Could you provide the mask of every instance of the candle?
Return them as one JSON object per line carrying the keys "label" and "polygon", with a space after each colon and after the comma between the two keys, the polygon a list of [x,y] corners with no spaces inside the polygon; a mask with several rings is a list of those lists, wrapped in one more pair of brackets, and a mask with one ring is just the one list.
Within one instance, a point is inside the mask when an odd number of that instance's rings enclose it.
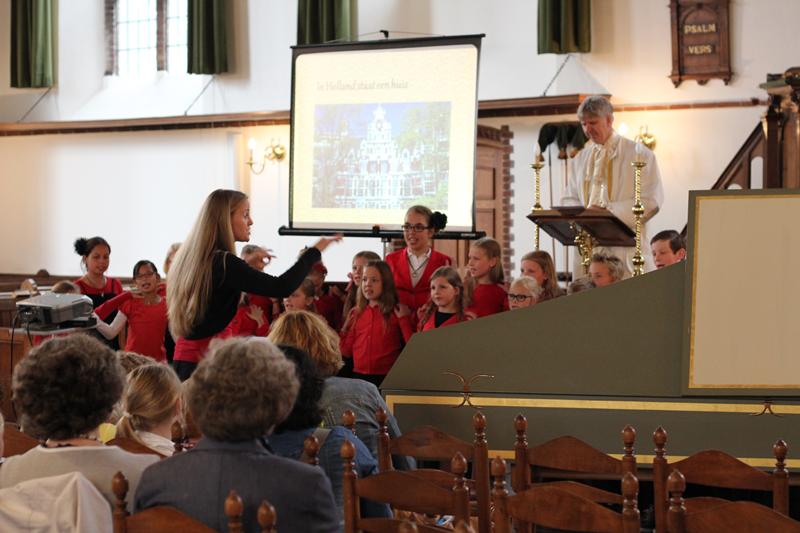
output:
{"label": "candle", "polygon": [[641,162],[642,161],[643,151],[643,146],[641,142],[636,142],[635,149],[636,156],[636,160],[637,162]]}
{"label": "candle", "polygon": [[249,156],[249,160],[250,162],[254,161],[253,156],[256,143],[255,139],[251,138],[250,138],[248,142]]}

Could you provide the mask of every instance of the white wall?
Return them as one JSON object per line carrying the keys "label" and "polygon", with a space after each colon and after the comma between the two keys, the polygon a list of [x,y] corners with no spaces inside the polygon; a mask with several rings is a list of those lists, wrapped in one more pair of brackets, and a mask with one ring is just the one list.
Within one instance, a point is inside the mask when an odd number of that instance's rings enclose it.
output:
{"label": "white wall", "polygon": [[[215,186],[250,186],[256,223],[252,239],[276,249],[279,258],[273,268],[277,272],[290,263],[298,249],[314,239],[277,237],[276,228],[288,222],[288,161],[268,167],[261,176],[250,176],[244,164],[246,139],[253,136],[263,143],[276,136],[288,144],[287,127],[125,133],[0,137],[0,272],[31,272],[43,267],[57,274],[78,274],[78,262],[70,244],[79,235],[102,234],[113,246],[111,274],[126,276],[134,261],[146,256],[159,263],[168,244],[185,236],[203,197]],[[793,25],[800,15],[800,1],[771,0],[768,10],[760,0],[731,0],[732,63],[735,76],[729,87],[715,79],[704,87],[686,81],[676,90],[667,76],[671,69],[669,11],[664,0],[593,0],[593,53],[573,56],[547,94],[609,91],[617,104],[716,101],[765,96],[758,86],[769,72],[779,72],[795,64],[800,38]],[[479,94],[480,99],[540,96],[565,57],[536,54],[536,2],[529,0],[361,0],[358,27],[365,34],[381,29],[426,34],[484,33]],[[27,121],[99,119],[182,115],[212,77],[163,73],[131,85],[103,76],[103,4],[98,0],[74,0],[58,3],[58,84],[32,112]],[[216,76],[189,114],[225,113],[289,109],[292,51],[296,30],[296,1],[242,0],[233,3],[232,73]],[[632,134],[644,123],[659,138],[657,152],[667,195],[663,211],[653,220],[651,230],[684,226],[688,189],[709,188],[757,122],[761,108],[726,108],[722,109],[619,113],[616,122],[627,122]],[[532,246],[532,225],[524,218],[533,200],[529,165],[539,127],[545,121],[572,118],[561,116],[486,120],[491,125],[509,124],[514,132],[515,190],[514,261]],[[45,91],[9,89],[10,0],[0,0],[0,121],[16,122]],[[362,248],[381,250],[378,240],[352,240],[325,255],[333,279],[344,279],[352,254]]]}

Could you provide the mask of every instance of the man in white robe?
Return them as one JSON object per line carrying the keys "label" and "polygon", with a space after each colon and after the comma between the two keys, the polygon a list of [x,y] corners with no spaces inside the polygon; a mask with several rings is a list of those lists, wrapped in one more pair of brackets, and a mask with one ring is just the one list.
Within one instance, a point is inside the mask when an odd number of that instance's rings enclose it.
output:
{"label": "man in white robe", "polygon": [[[605,207],[632,229],[635,229],[635,218],[632,212],[634,201],[634,169],[631,163],[637,159],[637,143],[616,133],[613,128],[613,108],[608,100],[601,96],[589,96],[581,104],[578,110],[578,117],[589,140],[582,150],[573,158],[567,190],[562,198],[562,205],[575,205]],[[658,212],[663,202],[663,192],[660,173],[653,152],[640,144],[638,158],[646,163],[641,172],[641,198],[645,211],[643,221],[647,221]],[[594,252],[617,256],[622,260],[626,270],[626,277],[632,274],[635,247],[595,247]],[[645,261],[645,271],[654,270],[646,229],[643,224],[642,239],[642,254]],[[576,249],[573,273],[576,278],[583,276],[583,268],[580,264],[581,259]]]}

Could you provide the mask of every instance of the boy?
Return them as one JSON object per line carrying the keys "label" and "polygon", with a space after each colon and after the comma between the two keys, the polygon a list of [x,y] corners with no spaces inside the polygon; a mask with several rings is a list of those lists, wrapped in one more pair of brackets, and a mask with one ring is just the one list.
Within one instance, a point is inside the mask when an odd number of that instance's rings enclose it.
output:
{"label": "boy", "polygon": [[650,241],[653,259],[657,270],[683,260],[686,258],[686,248],[684,239],[681,234],[674,230],[665,230],[655,235]]}

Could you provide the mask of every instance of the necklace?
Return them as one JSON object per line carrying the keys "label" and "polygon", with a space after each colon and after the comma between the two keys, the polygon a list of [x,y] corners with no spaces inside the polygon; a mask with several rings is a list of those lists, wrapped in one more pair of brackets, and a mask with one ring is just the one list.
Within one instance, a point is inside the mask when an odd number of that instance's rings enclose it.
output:
{"label": "necklace", "polygon": [[429,256],[416,267],[413,266],[409,257],[409,266],[411,273],[412,279],[420,276],[428,262]]}

